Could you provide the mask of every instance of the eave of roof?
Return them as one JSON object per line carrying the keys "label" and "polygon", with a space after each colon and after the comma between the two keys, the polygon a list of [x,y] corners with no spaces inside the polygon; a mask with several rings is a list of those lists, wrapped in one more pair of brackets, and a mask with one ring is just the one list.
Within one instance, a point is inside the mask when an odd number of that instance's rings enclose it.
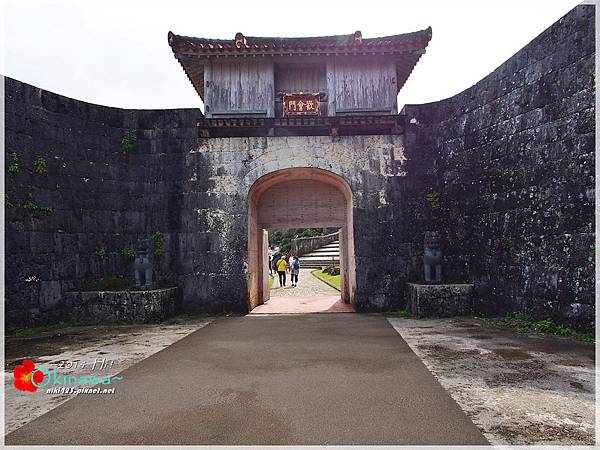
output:
{"label": "eave of roof", "polygon": [[347,54],[378,54],[424,50],[431,39],[432,31],[430,27],[426,29],[415,32],[375,38],[364,39],[359,31],[349,35],[293,38],[255,37],[246,37],[239,32],[233,40],[199,38],[178,35],[168,32],[168,42],[173,52],[177,55],[217,56],[286,55],[294,54],[303,55],[332,54],[338,53]]}

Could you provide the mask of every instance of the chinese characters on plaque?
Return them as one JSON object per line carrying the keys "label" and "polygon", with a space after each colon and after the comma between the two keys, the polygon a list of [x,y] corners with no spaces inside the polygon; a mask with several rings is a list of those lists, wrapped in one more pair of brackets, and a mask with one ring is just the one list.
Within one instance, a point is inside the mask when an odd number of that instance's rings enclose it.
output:
{"label": "chinese characters on plaque", "polygon": [[296,93],[292,94],[283,94],[283,112],[284,116],[307,115],[318,116],[320,113],[320,94],[318,93],[313,94],[301,93]]}

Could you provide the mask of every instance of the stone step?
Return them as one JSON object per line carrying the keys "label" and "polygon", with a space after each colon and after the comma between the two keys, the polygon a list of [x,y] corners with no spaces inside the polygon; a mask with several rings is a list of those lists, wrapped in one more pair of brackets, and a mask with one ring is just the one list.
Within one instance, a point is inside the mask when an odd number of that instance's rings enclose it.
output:
{"label": "stone step", "polygon": [[320,247],[305,255],[300,257],[301,268],[308,269],[318,269],[329,266],[332,264],[340,264],[339,241],[336,241]]}
{"label": "stone step", "polygon": [[332,259],[339,260],[339,254],[334,254],[332,255],[311,255],[307,255],[303,257],[299,257],[300,261],[305,260],[330,260]]}
{"label": "stone step", "polygon": [[330,264],[320,264],[312,263],[310,264],[306,264],[301,267],[303,269],[321,269],[321,268],[330,266]]}
{"label": "stone step", "polygon": [[311,261],[305,261],[300,263],[300,267],[303,268],[311,266],[319,266],[317,267],[325,266],[329,266],[333,264],[338,264],[341,262],[338,260],[333,261],[329,260],[315,260]]}
{"label": "stone step", "polygon": [[321,258],[328,259],[332,257],[334,257],[338,258],[339,256],[339,252],[322,252],[320,253],[312,253],[302,256],[305,258],[309,257],[310,258]]}
{"label": "stone step", "polygon": [[319,249],[321,250],[313,251],[311,252],[306,254],[305,256],[311,255],[320,255],[339,254],[339,250],[335,249]]}
{"label": "stone step", "polygon": [[339,252],[339,247],[335,248],[336,247],[325,248],[327,247],[321,247],[321,248],[313,250],[313,251],[309,253],[334,253]]}

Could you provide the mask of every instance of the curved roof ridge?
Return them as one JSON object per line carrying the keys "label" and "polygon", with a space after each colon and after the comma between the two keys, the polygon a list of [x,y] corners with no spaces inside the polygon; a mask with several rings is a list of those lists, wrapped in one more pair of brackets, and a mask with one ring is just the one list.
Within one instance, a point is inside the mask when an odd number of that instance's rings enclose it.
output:
{"label": "curved roof ridge", "polygon": [[322,36],[292,37],[275,37],[245,36],[241,33],[237,33],[236,37],[232,39],[218,39],[194,37],[175,34],[169,30],[168,41],[174,52],[181,50],[189,46],[195,51],[206,48],[214,50],[215,45],[218,50],[236,48],[240,50],[257,47],[262,48],[293,45],[297,50],[309,45],[324,45],[336,47],[349,46],[360,46],[364,43],[380,42],[389,44],[402,43],[412,44],[423,48],[427,46],[432,34],[431,26],[423,30],[380,37],[363,38],[360,31],[349,34]]}

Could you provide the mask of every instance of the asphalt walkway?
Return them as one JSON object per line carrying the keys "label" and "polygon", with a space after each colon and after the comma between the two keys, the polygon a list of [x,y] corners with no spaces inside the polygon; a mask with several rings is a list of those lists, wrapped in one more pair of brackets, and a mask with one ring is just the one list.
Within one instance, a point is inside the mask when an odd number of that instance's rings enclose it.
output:
{"label": "asphalt walkway", "polygon": [[[308,314],[270,316],[252,315],[219,319],[121,373],[125,379],[115,383],[115,395],[80,395],[6,436],[6,444],[122,444],[417,444],[450,445],[487,444],[486,440],[383,316],[356,314]],[[35,395],[49,395],[38,391]]]}

